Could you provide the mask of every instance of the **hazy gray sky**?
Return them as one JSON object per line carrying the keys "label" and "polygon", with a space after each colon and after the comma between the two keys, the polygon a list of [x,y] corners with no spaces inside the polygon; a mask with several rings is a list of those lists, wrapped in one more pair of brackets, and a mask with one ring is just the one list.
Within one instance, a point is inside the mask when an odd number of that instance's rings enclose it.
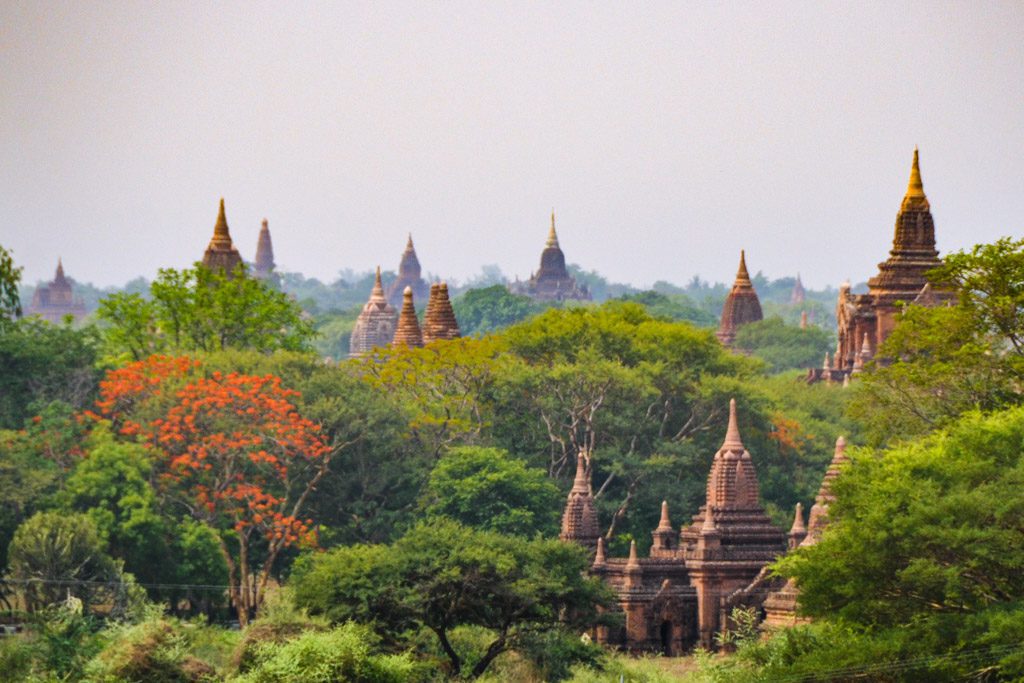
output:
{"label": "hazy gray sky", "polygon": [[426,271],[461,279],[494,262],[508,275],[526,276],[537,266],[553,206],[567,259],[617,280],[646,286],[659,279],[682,283],[694,276],[731,281],[741,247],[751,268],[775,278],[800,272],[811,287],[866,279],[886,255],[916,144],[942,252],[1024,231],[1024,2],[572,3],[13,2],[0,1],[0,244],[13,249],[28,282],[51,275],[59,254],[71,276],[105,286],[199,259],[213,229],[218,198],[224,195],[232,234],[244,257],[252,259],[261,218],[269,218],[278,266],[331,280],[340,268],[395,268],[409,231]]}

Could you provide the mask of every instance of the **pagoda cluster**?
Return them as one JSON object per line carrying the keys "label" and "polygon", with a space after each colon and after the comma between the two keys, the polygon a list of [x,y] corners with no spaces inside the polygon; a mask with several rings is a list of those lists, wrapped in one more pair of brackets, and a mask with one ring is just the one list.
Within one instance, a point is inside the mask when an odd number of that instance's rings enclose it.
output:
{"label": "pagoda cluster", "polygon": [[617,608],[624,616],[623,628],[595,627],[593,635],[598,642],[631,650],[677,655],[696,645],[709,649],[715,648],[717,634],[728,627],[728,616],[736,606],[767,610],[773,624],[796,623],[796,586],[770,575],[766,567],[789,549],[816,542],[827,521],[828,504],[832,501],[831,484],[847,461],[842,436],[837,442],[835,454],[813,508],[809,526],[804,524],[801,505],[797,505],[795,522],[788,536],[773,524],[760,503],[757,477],[752,455],[745,448],[740,435],[735,401],[730,402],[728,429],[721,447],[715,454],[707,481],[706,500],[689,523],[676,530],[671,521],[667,502],[662,502],[660,522],[652,532],[653,542],[647,557],[640,557],[635,539],[626,558],[608,557],[591,490],[589,452],[578,452],[576,476],[562,518],[561,540],[588,547],[593,558],[591,573],[605,581],[617,596]]}

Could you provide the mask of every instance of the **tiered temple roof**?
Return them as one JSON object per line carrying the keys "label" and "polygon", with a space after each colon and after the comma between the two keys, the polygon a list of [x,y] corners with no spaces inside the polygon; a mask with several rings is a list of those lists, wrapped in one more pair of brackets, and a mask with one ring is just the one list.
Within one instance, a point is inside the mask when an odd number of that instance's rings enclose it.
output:
{"label": "tiered temple roof", "polygon": [[403,292],[402,308],[399,316],[395,333],[391,345],[396,346],[423,347],[423,338],[414,307],[413,290],[408,285]]}
{"label": "tiered temple roof", "polygon": [[716,335],[724,345],[731,346],[735,339],[736,332],[742,325],[762,320],[762,312],[759,300],[749,275],[745,261],[745,252],[741,251],[740,263],[734,284],[726,300],[722,311],[719,329]]}
{"label": "tiered temple roof", "polygon": [[730,404],[729,424],[725,440],[714,458],[708,481],[706,502],[693,518],[693,523],[681,532],[682,554],[697,592],[700,641],[705,647],[711,647],[724,617],[723,599],[735,592],[747,588],[767,565],[786,549],[784,533],[773,525],[760,504],[757,477],[751,456],[742,443],[738,427],[735,399]]}
{"label": "tiered temple roof", "polygon": [[54,279],[50,282],[37,287],[33,295],[32,301],[26,311],[26,315],[37,315],[53,323],[59,323],[68,315],[78,319],[86,314],[86,309],[83,301],[73,295],[72,285],[65,275],[61,259],[59,257]]}
{"label": "tiered temple roof", "polygon": [[574,277],[567,271],[564,254],[559,244],[555,226],[555,215],[552,211],[549,232],[545,247],[541,256],[540,268],[530,278],[526,283],[517,282],[509,287],[513,293],[524,294],[541,301],[590,300],[591,295],[585,286],[579,286]]}
{"label": "tiered temple roof", "polygon": [[446,283],[442,282],[431,285],[429,298],[422,327],[423,343],[428,344],[436,340],[449,340],[462,336],[449,298],[448,287]]}
{"label": "tiered temple roof", "polygon": [[267,220],[264,217],[259,234],[254,264],[254,276],[260,279],[268,280],[273,277],[275,265],[274,261],[273,248]]}
{"label": "tiered temple roof", "polygon": [[219,269],[227,273],[233,272],[242,262],[241,256],[233,244],[226,219],[224,199],[220,198],[218,215],[211,240],[204,254],[202,261],[203,265],[212,270]]}
{"label": "tiered temple roof", "polygon": [[401,300],[406,287],[410,288],[417,299],[423,300],[427,298],[429,293],[429,284],[421,277],[421,267],[412,241],[411,234],[409,234],[406,247],[402,255],[396,280],[391,283],[387,290],[387,299],[392,306],[397,307],[403,304]]}
{"label": "tiered temple roof", "polygon": [[375,281],[368,301],[364,306],[356,321],[350,340],[350,357],[357,357],[367,353],[378,347],[387,347],[395,336],[398,317],[398,313],[388,302],[385,296],[382,284],[380,266],[376,271]]}
{"label": "tiered temple roof", "polygon": [[[598,539],[597,550],[591,571],[616,591],[618,608],[625,613],[625,629],[614,633],[600,627],[595,631],[599,642],[623,646],[631,650],[660,651],[665,654],[678,654],[697,641],[707,648],[714,647],[714,636],[722,626],[731,600],[736,593],[760,603],[769,590],[757,582],[768,564],[786,549],[784,533],[772,524],[758,501],[758,485],[752,460],[739,435],[735,401],[731,401],[727,436],[716,454],[707,484],[707,499],[690,526],[677,533],[672,526],[667,502],[662,503],[659,525],[652,533],[653,543],[648,558],[639,557],[634,540],[628,558],[607,558],[602,539]],[[580,504],[571,493],[563,520],[562,539],[578,541],[579,534],[569,532],[570,520],[579,519]],[[590,490],[581,469],[573,488],[584,501]]]}

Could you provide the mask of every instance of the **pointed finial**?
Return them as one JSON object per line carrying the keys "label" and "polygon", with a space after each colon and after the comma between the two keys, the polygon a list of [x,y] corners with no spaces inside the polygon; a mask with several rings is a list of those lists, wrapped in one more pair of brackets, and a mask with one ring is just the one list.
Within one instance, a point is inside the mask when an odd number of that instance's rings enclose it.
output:
{"label": "pointed finial", "polygon": [[268,220],[264,217],[261,224],[261,230],[268,230]]}
{"label": "pointed finial", "polygon": [[603,537],[598,537],[597,548],[595,558],[593,564],[595,566],[602,566],[606,564],[606,557],[604,539]]}
{"label": "pointed finial", "polygon": [[803,504],[797,501],[795,508],[795,513],[794,520],[789,533],[792,536],[806,533],[806,528],[803,517]]}
{"label": "pointed finial", "polygon": [[706,535],[712,533],[717,533],[717,529],[714,522],[713,509],[712,505],[708,505],[706,509],[701,529],[701,534]]}
{"label": "pointed finial", "polygon": [[380,268],[379,264],[376,268],[375,279],[371,292],[370,301],[381,304],[387,303],[383,288]]}
{"label": "pointed finial", "polygon": [[630,546],[629,556],[626,567],[627,570],[635,570],[640,568],[638,557],[636,541],[632,539]]}
{"label": "pointed finial", "polygon": [[411,232],[407,234],[407,243],[405,249],[407,251],[413,251],[414,249],[413,241],[411,236]]}
{"label": "pointed finial", "polygon": [[737,451],[743,451],[744,447],[739,433],[735,399],[730,399],[729,418],[727,432],[725,439],[720,450]]}
{"label": "pointed finial", "polygon": [[840,435],[836,440],[834,454],[833,459],[841,459],[846,458],[845,452],[847,443],[844,436]]}
{"label": "pointed finial", "polygon": [[590,492],[590,485],[586,465],[587,456],[585,451],[581,450],[577,455],[577,466],[572,492],[577,493],[586,494]]}
{"label": "pointed finial", "polygon": [[60,256],[58,259],[58,263],[56,271],[56,279],[64,279],[65,275],[64,274],[64,270],[62,264],[62,259]]}
{"label": "pointed finial", "polygon": [[871,349],[869,341],[869,337],[867,332],[864,332],[860,351],[860,355],[865,358],[869,358],[871,353]]}
{"label": "pointed finial", "polygon": [[657,528],[658,531],[671,530],[672,527],[669,515],[668,502],[663,500],[661,506],[661,516],[659,524]]}
{"label": "pointed finial", "polygon": [[928,202],[923,189],[923,183],[920,170],[919,161],[919,153],[917,147],[915,147],[912,165],[907,191],[902,204],[902,209],[913,208],[929,208]]}
{"label": "pointed finial", "polygon": [[223,196],[220,200],[217,220],[215,226],[214,235],[217,237],[228,237],[229,235],[228,227],[226,219],[225,204]]}
{"label": "pointed finial", "polygon": [[403,291],[403,298],[409,300],[411,303],[413,296],[413,292],[411,286],[407,285]]}
{"label": "pointed finial", "polygon": [[736,278],[736,284],[750,284],[750,279],[745,260],[745,250],[741,250],[741,257]]}
{"label": "pointed finial", "polygon": [[554,210],[552,210],[551,217],[551,223],[548,237],[546,243],[546,247],[550,248],[559,246],[555,226],[555,215]]}

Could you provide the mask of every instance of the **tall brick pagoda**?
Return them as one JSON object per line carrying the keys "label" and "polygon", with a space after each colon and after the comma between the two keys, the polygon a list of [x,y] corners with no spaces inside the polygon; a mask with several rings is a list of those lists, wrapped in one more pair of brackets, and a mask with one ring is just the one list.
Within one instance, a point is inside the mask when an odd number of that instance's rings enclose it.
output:
{"label": "tall brick pagoda", "polygon": [[746,324],[762,320],[763,316],[758,296],[750,278],[745,261],[745,252],[741,250],[741,256],[738,270],[735,281],[723,307],[719,328],[716,335],[723,345],[732,346],[738,329]]}
{"label": "tall brick pagoda", "polygon": [[275,275],[274,270],[275,266],[272,242],[267,219],[263,218],[258,238],[257,247],[255,256],[253,273],[256,278],[267,280],[273,280]]}
{"label": "tall brick pagoda", "polygon": [[738,428],[735,400],[731,400],[728,431],[724,441],[714,458],[708,481],[706,502],[693,518],[693,523],[681,532],[682,555],[697,593],[699,639],[702,646],[709,648],[713,647],[715,634],[725,622],[727,611],[723,601],[729,594],[746,588],[766,566],[786,550],[785,536],[770,520],[760,503],[758,483],[751,455],[743,445]]}
{"label": "tall brick pagoda", "polygon": [[403,292],[403,301],[394,336],[391,342],[391,346],[423,347],[423,340],[414,305],[413,291],[410,286],[406,286]]}
{"label": "tall brick pagoda", "polygon": [[422,328],[423,343],[428,344],[437,340],[449,340],[462,336],[450,301],[447,284],[443,282],[431,285],[429,298]]}
{"label": "tall brick pagoda", "polygon": [[[896,218],[892,249],[887,260],[879,264],[879,273],[868,280],[868,294],[853,294],[848,282],[841,285],[836,309],[838,346],[829,369],[810,373],[809,380],[824,379],[837,382],[852,373],[855,364],[874,357],[878,348],[890,334],[896,323],[896,316],[904,304],[915,303],[932,306],[941,305],[952,300],[952,292],[935,290],[926,278],[926,272],[941,265],[936,247],[934,222],[930,210],[930,204],[924,192],[919,162],[919,152],[915,147],[908,186]],[[868,349],[863,348],[866,335]]]}
{"label": "tall brick pagoda", "polygon": [[[597,641],[635,651],[655,651],[674,656],[697,644],[710,649],[714,646],[714,636],[724,627],[731,608],[738,606],[760,606],[769,592],[764,580],[767,565],[786,550],[786,535],[772,524],[760,503],[756,473],[750,453],[744,447],[739,432],[735,401],[731,401],[727,434],[714,459],[708,480],[706,502],[694,516],[692,524],[677,533],[672,526],[667,503],[662,503],[659,525],[652,533],[653,543],[647,558],[639,557],[634,540],[628,558],[608,558],[600,538],[591,572],[606,582],[617,595],[617,608],[625,614],[625,625],[622,629],[596,628]],[[576,480],[563,517],[563,539],[581,543],[583,536],[565,521],[582,519],[579,511],[589,492],[589,484],[578,469]]]}
{"label": "tall brick pagoda", "polygon": [[85,303],[80,299],[74,296],[71,281],[66,278],[61,260],[59,257],[54,279],[46,284],[39,285],[34,292],[31,304],[27,307],[26,315],[36,315],[53,323],[61,323],[65,317],[69,315],[76,319],[86,315]]}
{"label": "tall brick pagoda", "polygon": [[409,233],[406,246],[401,258],[397,278],[389,286],[387,292],[388,302],[395,307],[401,306],[403,294],[406,287],[411,288],[415,299],[426,300],[429,294],[429,284],[421,277],[421,266],[416,253],[411,236]]}
{"label": "tall brick pagoda", "polygon": [[203,265],[211,270],[218,269],[228,273],[233,272],[242,262],[241,256],[233,244],[226,219],[224,199],[220,198],[219,211],[212,238],[204,254],[202,261]]}
{"label": "tall brick pagoda", "polygon": [[375,348],[388,346],[392,341],[395,335],[398,317],[398,313],[388,302],[385,296],[382,284],[380,266],[376,271],[375,281],[368,301],[364,306],[358,317],[351,335],[349,357],[358,357],[370,352]]}
{"label": "tall brick pagoda", "polygon": [[549,232],[545,247],[541,255],[540,267],[525,283],[517,281],[508,287],[515,294],[523,294],[541,301],[590,300],[592,296],[585,286],[579,286],[574,277],[567,271],[564,254],[559,244],[555,226],[555,215],[552,211]]}

